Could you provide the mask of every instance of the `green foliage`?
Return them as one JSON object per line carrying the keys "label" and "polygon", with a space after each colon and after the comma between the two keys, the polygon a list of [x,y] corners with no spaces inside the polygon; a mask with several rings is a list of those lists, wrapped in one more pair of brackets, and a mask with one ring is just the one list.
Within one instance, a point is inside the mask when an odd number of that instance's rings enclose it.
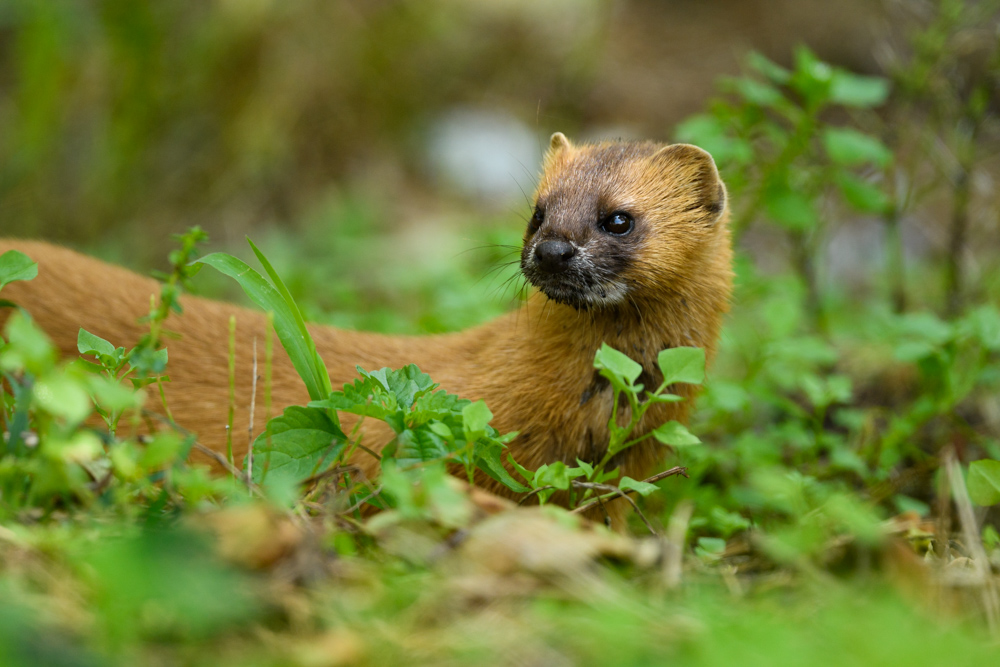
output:
{"label": "green foliage", "polygon": [[[616,488],[606,483],[620,476],[618,469],[605,470],[612,459],[629,448],[651,437],[666,445],[680,447],[700,444],[700,440],[677,421],[669,421],[638,437],[629,438],[650,407],[659,403],[677,402],[684,399],[666,390],[677,383],[702,384],[705,373],[705,354],[703,349],[686,347],[668,348],[658,354],[658,364],[663,376],[660,386],[651,392],[636,382],[642,372],[642,366],[620,351],[603,344],[595,354],[594,367],[610,383],[613,393],[612,411],[608,421],[609,443],[604,455],[598,462],[590,463],[577,459],[577,467],[570,467],[559,461],[543,465],[534,471],[527,470],[508,456],[509,463],[531,486],[540,503],[545,503],[558,491],[569,491],[569,506],[581,505],[593,499],[598,489],[604,494],[596,494],[601,501],[620,495],[620,490],[633,490],[645,497],[658,487],[623,476]],[[628,424],[620,425],[620,406],[627,409]],[[573,484],[577,478],[586,485]]]}
{"label": "green foliage", "polygon": [[1000,504],[1000,461],[994,460],[981,460],[970,463],[967,483],[969,494],[974,503],[984,506]]}
{"label": "green foliage", "polygon": [[[328,374],[293,297],[265,257],[251,242],[252,247],[275,286],[240,260],[225,253],[215,253],[198,260],[235,279],[254,302],[273,313],[275,331],[313,399],[307,407],[287,407],[284,414],[269,421],[263,433],[254,442],[251,454],[258,462],[250,474],[255,482],[263,484],[273,470],[278,475],[269,482],[283,488],[345,465],[360,443],[360,434],[349,439],[340,428],[339,412],[385,421],[396,435],[381,453],[383,469],[390,459],[404,471],[435,462],[456,462],[462,465],[471,484],[477,468],[515,491],[528,491],[504,469],[500,454],[514,434],[501,435],[488,424],[493,415],[482,401],[474,402],[435,389],[439,386],[412,364],[398,370],[385,368],[370,372],[358,367],[361,378],[337,391],[331,391]],[[349,474],[337,477],[344,489],[355,491]]]}
{"label": "green foliage", "polygon": [[284,284],[266,259],[248,238],[251,247],[273,282],[269,283],[258,273],[239,259],[225,253],[213,253],[196,261],[214,268],[237,281],[251,299],[264,310],[273,314],[275,331],[304,383],[312,400],[319,400],[327,395],[331,388],[329,377],[299,310]]}
{"label": "green foliage", "polygon": [[825,299],[819,287],[817,256],[829,224],[827,211],[835,204],[865,214],[881,215],[888,211],[889,201],[878,182],[893,162],[893,154],[878,137],[854,127],[832,126],[827,120],[830,111],[840,108],[866,110],[883,105],[889,96],[889,85],[886,79],[860,76],[821,61],[805,46],[796,50],[793,69],[787,69],[754,52],[747,59],[748,75],[723,81],[727,97],[716,102],[709,113],[695,116],[677,126],[677,139],[701,145],[714,154],[736,206],[731,223],[737,238],[753,223],[775,227],[787,237],[794,251],[790,261],[806,289],[804,294],[814,328],[826,331]]}
{"label": "green foliage", "polygon": [[[993,4],[947,0],[927,9],[928,26],[912,35],[912,58],[880,78],[851,75],[802,48],[787,67],[752,53],[746,76],[724,82],[725,99],[681,126],[678,134],[713,151],[729,188],[739,246],[735,303],[706,382],[703,351],[680,347],[660,353],[661,387],[641,386],[642,368],[623,351],[599,349],[593,366],[612,386],[611,438],[604,461],[551,462],[532,472],[506,456],[487,405],[446,394],[415,366],[367,371],[334,392],[302,322],[325,307],[337,323],[397,331],[459,329],[500,309],[471,284],[485,270],[443,242],[423,267],[396,261],[410,250],[386,228],[379,205],[342,197],[299,233],[267,240],[274,267],[258,252],[266,278],[225,254],[203,259],[237,281],[269,310],[314,401],[269,420],[242,472],[224,479],[184,460],[195,436],[171,431],[134,438],[152,420],[136,387],[152,393],[169,369],[161,326],[199,263],[192,264],[200,232],[185,235],[149,317],[150,335],[135,352],[81,330],[77,346],[87,360],[65,364],[29,316],[11,310],[0,339],[0,564],[0,661],[5,664],[202,663],[234,664],[567,662],[582,664],[800,664],[803,656],[839,647],[834,663],[988,662],[996,642],[986,634],[998,555],[1000,342],[996,265],[974,247],[975,269],[949,288],[947,263],[970,249],[949,244],[948,257],[911,256],[903,273],[897,225],[908,216],[938,217],[945,208],[985,229],[996,198],[976,165],[994,151],[995,32],[981,27]],[[20,147],[3,174],[50,161],[60,142],[57,83],[70,65],[57,57],[78,25],[18,2],[13,26],[32,16],[33,33],[17,33],[17,57],[39,94],[22,93],[7,133]],[[485,472],[544,503],[606,501],[627,490],[663,539],[634,541],[582,525],[556,507],[526,508],[486,519],[448,474]],[[107,169],[151,176],[128,165],[143,164],[143,138],[160,131],[148,112],[169,97],[149,62],[119,56],[169,48],[158,36],[133,43],[116,31],[114,60],[127,63],[120,94],[137,104],[113,105]],[[669,446],[690,479],[650,485],[605,468],[635,443],[636,420],[658,403],[678,401],[673,384],[706,384],[691,430],[672,421],[645,435]],[[850,220],[877,221],[885,232],[885,275],[847,287],[825,270],[825,248],[836,226]],[[383,420],[396,438],[383,453],[379,480],[364,480],[351,462],[364,456],[364,421]],[[973,513],[952,512],[939,464],[952,454],[966,468]],[[104,2],[99,26],[125,15],[148,27],[166,7]],[[0,286],[35,277],[34,263],[16,252],[0,256]],[[500,262],[518,233],[498,232],[486,260]],[[281,140],[243,128],[258,158]],[[990,43],[981,64],[963,61],[984,36]],[[385,510],[370,519],[359,512],[365,502]],[[920,557],[897,558],[906,539]],[[410,8],[431,29],[433,11]],[[933,615],[919,602],[922,588],[933,601]],[[94,174],[94,193],[113,179]],[[281,24],[267,27],[280,43]]]}

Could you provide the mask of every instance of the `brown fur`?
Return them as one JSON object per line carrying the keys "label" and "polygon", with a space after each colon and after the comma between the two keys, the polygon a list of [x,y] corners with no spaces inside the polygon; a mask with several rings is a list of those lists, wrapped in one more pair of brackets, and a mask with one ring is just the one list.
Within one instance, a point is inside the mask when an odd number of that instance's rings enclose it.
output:
{"label": "brown fur", "polygon": [[[556,133],[546,159],[535,199],[548,205],[549,217],[537,236],[556,233],[578,240],[592,237],[588,210],[626,209],[636,213],[636,233],[628,239],[626,264],[619,278],[629,287],[626,300],[616,305],[576,309],[535,292],[518,311],[460,333],[421,337],[390,336],[315,326],[310,327],[335,387],[356,377],[355,365],[370,369],[415,363],[446,390],[471,399],[484,399],[495,414],[493,425],[502,432],[520,431],[510,450],[518,462],[532,469],[549,461],[599,460],[606,445],[612,392],[592,369],[595,350],[603,341],[642,362],[648,385],[657,379],[656,353],[667,346],[702,346],[712,358],[731,290],[731,254],[724,191],[710,156],[693,146],[614,142],[575,146]],[[169,317],[165,327],[182,335],[169,343],[167,400],[180,425],[198,434],[201,442],[216,451],[225,451],[228,399],[228,321],[232,314],[237,320],[235,454],[241,459],[247,449],[253,340],[258,340],[258,357],[262,359],[266,320],[259,312],[194,297],[183,297],[184,315]],[[0,253],[16,247],[40,263],[36,280],[7,286],[2,296],[26,307],[66,355],[75,355],[79,326],[127,349],[145,332],[135,320],[148,311],[151,294],[159,293],[156,281],[48,243],[0,239]],[[274,411],[309,400],[304,387],[281,350],[275,353],[272,390]],[[639,478],[665,454],[661,445],[648,441],[629,450],[621,461],[623,473]],[[643,431],[668,419],[686,419],[691,400],[651,408],[640,427]],[[369,421],[364,424],[364,443],[379,450],[392,435],[386,426]],[[356,460],[373,476],[378,464],[363,454]],[[261,400],[258,392],[257,429],[263,426]],[[684,385],[677,391],[692,398],[694,388]],[[526,246],[536,241],[527,233]]]}

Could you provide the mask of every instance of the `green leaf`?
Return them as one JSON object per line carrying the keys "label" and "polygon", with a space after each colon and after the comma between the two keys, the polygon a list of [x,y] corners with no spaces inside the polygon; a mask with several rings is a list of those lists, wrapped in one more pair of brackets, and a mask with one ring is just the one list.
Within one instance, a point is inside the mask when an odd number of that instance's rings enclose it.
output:
{"label": "green leaf", "polygon": [[836,182],[843,196],[852,207],[862,212],[880,214],[886,211],[889,205],[889,200],[885,193],[878,187],[849,173],[841,173],[836,175]]}
{"label": "green leaf", "polygon": [[[274,330],[313,400],[322,400],[328,396],[332,387],[325,367],[316,350],[315,345],[298,308],[282,283],[279,290],[269,283],[257,272],[245,263],[227,253],[213,253],[195,261],[208,265],[237,281],[249,297],[261,308],[274,314]],[[263,258],[262,263],[272,276],[276,275]],[[260,259],[264,256],[250,243]]]}
{"label": "green leaf", "polygon": [[383,389],[395,397],[397,403],[405,409],[412,408],[417,398],[439,386],[427,374],[422,372],[415,364],[410,364],[400,369],[383,368],[377,371],[368,372],[358,367],[358,370],[362,377],[370,378],[378,382]]}
{"label": "green leaf", "polygon": [[768,216],[776,222],[787,229],[805,231],[815,226],[818,221],[818,216],[812,199],[802,192],[783,187],[773,189],[766,194],[765,207]]}
{"label": "green leaf", "polygon": [[971,311],[966,317],[963,326],[965,331],[976,339],[986,348],[992,351],[1000,351],[1000,312],[995,306],[985,305]]}
{"label": "green leaf", "polygon": [[693,384],[700,384],[704,381],[706,358],[704,349],[692,347],[677,347],[662,350],[658,356],[658,364],[664,378],[663,382],[668,386],[677,382]]}
{"label": "green leaf", "polygon": [[785,84],[790,80],[792,73],[787,69],[779,65],[757,51],[752,51],[746,58],[747,64],[753,69],[759,72],[776,83]]}
{"label": "green leaf", "polygon": [[690,433],[685,426],[676,421],[670,421],[653,430],[652,434],[661,443],[676,447],[681,447],[695,445],[701,442],[697,437]]}
{"label": "green leaf", "polygon": [[726,546],[726,540],[721,538],[707,537],[699,537],[695,551],[696,555],[710,561],[716,560],[722,557],[725,552]]}
{"label": "green leaf", "polygon": [[569,468],[562,461],[557,461],[549,464],[541,466],[536,473],[534,481],[536,487],[547,486],[553,486],[558,489],[563,490],[568,490],[572,479],[586,475],[585,471],[579,468]]}
{"label": "green leaf", "polygon": [[98,405],[107,410],[121,411],[141,407],[143,395],[125,386],[106,378],[102,375],[95,375],[90,377],[90,390]]}
{"label": "green leaf", "polygon": [[831,84],[830,93],[831,101],[845,106],[861,108],[870,108],[882,105],[888,97],[889,91],[889,80],[879,77],[872,77],[857,75],[837,68],[834,72]]}
{"label": "green leaf", "polygon": [[[518,493],[528,492],[530,488],[516,481],[502,464],[501,455],[505,448],[497,442],[484,443],[476,442],[474,456],[476,465],[492,478]],[[532,475],[528,473],[527,479],[531,479]]]}
{"label": "green leaf", "polygon": [[81,328],[78,333],[77,347],[80,354],[91,355],[99,357],[106,357],[111,361],[115,360],[116,352],[116,347],[106,340]]}
{"label": "green leaf", "polygon": [[450,455],[452,451],[444,438],[435,433],[427,427],[414,429],[405,429],[397,435],[395,457],[401,466],[407,466],[419,463],[444,459]]}
{"label": "green leaf", "polygon": [[90,413],[92,409],[91,399],[84,385],[75,378],[67,374],[51,374],[35,382],[33,389],[33,394],[37,404],[49,413],[63,418],[72,424],[76,424],[84,420]]}
{"label": "green leaf", "polygon": [[795,52],[795,70],[790,81],[791,87],[797,91],[805,98],[807,108],[819,108],[828,102],[830,98],[833,73],[833,68],[828,64],[822,61],[810,50],[804,46],[799,46]]}
{"label": "green leaf", "polygon": [[0,289],[10,282],[31,280],[37,276],[38,265],[26,255],[16,250],[10,250],[0,255]]}
{"label": "green leaf", "polygon": [[27,370],[33,374],[40,375],[55,364],[58,354],[52,342],[30,317],[21,312],[16,312],[8,319],[4,332],[8,342],[0,354],[0,368],[7,370]]}
{"label": "green leaf", "polygon": [[477,437],[485,432],[488,425],[494,416],[484,401],[480,400],[466,405],[462,409],[462,415],[467,439],[472,439],[472,436]]}
{"label": "green leaf", "polygon": [[168,361],[168,348],[162,348],[157,350],[147,347],[135,347],[128,354],[128,363],[137,370],[140,377],[132,379],[136,387],[147,385],[150,379],[158,377],[165,371]]}
{"label": "green leaf", "polygon": [[679,124],[674,131],[678,142],[695,144],[709,152],[717,163],[722,164],[729,162],[737,164],[745,164],[751,161],[753,157],[753,149],[747,141],[731,135],[728,126],[722,121],[709,114],[700,114],[691,117]]}
{"label": "green leaf", "polygon": [[642,366],[623,353],[609,346],[603,342],[601,346],[596,352],[594,362],[594,367],[599,370],[603,376],[610,380],[615,388],[621,390],[633,387],[636,380],[642,372]]}
{"label": "green leaf", "polygon": [[532,471],[521,465],[515,461],[508,451],[507,459],[509,463],[522,478],[529,482],[533,481],[535,477],[535,472]]}
{"label": "green leaf", "polygon": [[299,334],[303,339],[309,353],[309,359],[312,363],[310,369],[319,381],[324,396],[330,392],[332,388],[326,368],[316,349],[314,342],[306,326],[300,311],[291,294],[280,277],[263,254],[247,236],[247,241],[258,260],[264,268],[294,319],[296,328]]}
{"label": "green leaf", "polygon": [[748,102],[754,105],[769,108],[780,106],[785,100],[780,91],[770,84],[749,78],[737,78],[729,81],[729,86]]}
{"label": "green leaf", "polygon": [[620,489],[625,490],[631,489],[645,497],[659,490],[659,488],[654,484],[635,480],[627,476],[623,476],[618,485]]}
{"label": "green leaf", "polygon": [[987,459],[972,462],[969,467],[967,482],[969,495],[973,502],[982,506],[990,506],[1000,503],[1000,461]]}
{"label": "green leaf", "polygon": [[283,414],[270,420],[264,433],[255,440],[253,447],[254,455],[253,480],[258,483],[277,484],[297,484],[316,472],[326,463],[333,461],[344,448],[346,437],[341,429],[322,409],[298,406],[292,406],[285,409]]}
{"label": "green leaf", "polygon": [[585,477],[589,479],[593,474],[593,466],[589,463],[580,459],[581,458],[576,458],[576,462],[578,467],[585,471]]}
{"label": "green leaf", "polygon": [[838,164],[849,166],[872,164],[882,167],[886,166],[892,158],[892,152],[875,137],[851,128],[839,128],[829,127],[823,131],[823,143],[826,151],[832,161]]}

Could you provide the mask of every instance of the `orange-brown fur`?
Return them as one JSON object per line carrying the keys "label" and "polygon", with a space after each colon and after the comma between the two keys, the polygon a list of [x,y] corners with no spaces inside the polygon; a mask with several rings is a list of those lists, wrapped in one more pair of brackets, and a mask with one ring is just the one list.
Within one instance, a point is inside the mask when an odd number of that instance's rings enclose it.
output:
{"label": "orange-brown fur", "polygon": [[[606,445],[612,393],[595,382],[593,357],[602,342],[628,353],[655,375],[657,352],[668,346],[699,346],[712,357],[731,290],[731,254],[723,189],[710,156],[693,146],[611,142],[574,146],[558,133],[547,156],[536,196],[562,192],[600,191],[643,215],[649,231],[625,277],[632,287],[627,302],[617,309],[575,309],[535,292],[518,311],[463,332],[425,337],[391,336],[310,326],[335,387],[356,377],[355,365],[370,369],[415,363],[446,390],[471,399],[484,399],[495,414],[493,425],[501,432],[520,431],[509,447],[515,459],[530,469],[551,461],[597,460]],[[229,393],[227,336],[230,315],[236,318],[236,411],[233,445],[239,459],[246,451],[252,380],[252,347],[255,339],[262,360],[266,321],[262,313],[195,297],[183,297],[184,315],[169,317],[165,327],[182,335],[169,343],[167,399],[175,419],[214,451],[225,451]],[[8,285],[2,296],[25,306],[66,355],[76,355],[77,330],[81,327],[128,349],[146,330],[136,319],[148,312],[151,294],[159,293],[156,281],[48,243],[0,239],[0,253],[16,247],[40,263],[36,280]],[[275,411],[309,400],[304,387],[283,352],[276,351],[271,392]],[[630,450],[621,461],[623,473],[640,479],[663,455],[663,447],[650,440]],[[668,419],[685,419],[692,401],[653,406],[640,426],[643,431]],[[385,426],[368,420],[363,426],[365,444],[379,450],[392,435]],[[374,476],[378,464],[364,453],[356,461]],[[257,403],[257,430],[262,426],[260,390]],[[677,391],[693,397],[693,388],[685,385]]]}

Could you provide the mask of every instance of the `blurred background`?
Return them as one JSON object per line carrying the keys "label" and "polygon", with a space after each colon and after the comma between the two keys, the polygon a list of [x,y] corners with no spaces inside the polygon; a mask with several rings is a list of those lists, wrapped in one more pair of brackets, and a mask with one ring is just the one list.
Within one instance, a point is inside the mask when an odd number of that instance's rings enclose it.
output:
{"label": "blurred background", "polygon": [[[212,236],[208,248],[250,257],[243,235],[255,239],[311,319],[379,331],[427,333],[465,328],[510,308],[525,291],[515,265],[543,148],[554,130],[577,140],[629,137],[697,143],[713,153],[730,193],[738,284],[717,357],[691,429],[707,444],[664,453],[691,476],[642,502],[655,524],[665,525],[680,502],[693,504],[690,532],[702,556],[727,555],[750,526],[766,531],[764,549],[777,563],[837,566],[842,534],[869,540],[883,520],[902,514],[941,519],[935,534],[945,537],[950,496],[940,465],[951,452],[961,464],[1000,458],[1000,122],[1000,0],[170,0],[0,0],[0,234],[55,240],[142,271],[166,266],[173,235],[199,224]],[[976,499],[983,543],[1000,565],[1000,495]],[[203,270],[193,284],[204,295],[241,298],[227,279]],[[968,553],[940,538],[937,555]]]}
{"label": "blurred background", "polygon": [[[742,286],[758,275],[787,280],[775,292],[797,295],[806,332],[826,332],[838,305],[857,299],[899,314],[923,306],[948,316],[996,294],[998,131],[997,1],[991,0],[709,0],[420,0],[216,0],[191,2],[147,0],[5,0],[0,6],[0,223],[4,235],[49,238],[143,271],[165,266],[172,235],[198,224],[211,236],[210,247],[246,255],[247,233],[266,251],[313,319],[386,331],[433,332],[465,327],[509,308],[523,288],[513,265],[544,145],[556,129],[576,140],[628,137],[692,141],[712,151],[730,188]],[[194,285],[204,293],[240,298],[231,285],[204,271]],[[736,302],[755,304],[748,286]]]}
{"label": "blurred background", "polygon": [[[879,73],[878,45],[893,29],[892,8],[873,0],[847,0],[834,6],[820,0],[667,1],[637,0],[447,0],[350,2],[338,0],[220,0],[189,2],[146,0],[5,0],[0,6],[0,225],[4,234],[57,240],[141,270],[164,265],[173,234],[197,223],[210,233],[213,247],[245,251],[243,236],[250,233],[267,250],[320,311],[343,310],[333,321],[398,330],[436,330],[461,326],[506,307],[510,300],[457,299],[456,307],[435,307],[416,293],[397,300],[401,273],[433,274],[416,282],[467,289],[471,280],[457,278],[450,265],[464,265],[476,284],[503,252],[470,249],[493,244],[516,244],[547,136],[558,129],[576,140],[616,136],[670,140],[679,121],[706,108],[720,76],[738,74],[751,49],[787,65],[797,44],[808,44],[820,58],[858,72]],[[381,314],[348,315],[355,303],[387,300],[391,303]],[[475,289],[502,285],[506,274]]]}

